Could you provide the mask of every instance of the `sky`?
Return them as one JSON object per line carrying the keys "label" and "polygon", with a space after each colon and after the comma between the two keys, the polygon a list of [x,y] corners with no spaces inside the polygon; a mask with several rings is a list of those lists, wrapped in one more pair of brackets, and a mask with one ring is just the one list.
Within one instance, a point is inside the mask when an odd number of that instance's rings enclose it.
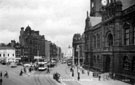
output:
{"label": "sky", "polygon": [[63,53],[64,51],[65,53],[69,46],[69,45],[72,46],[72,39],[74,34],[77,33],[81,33],[81,35],[84,31],[85,26],[86,12],[90,10],[90,0],[0,0],[0,43],[8,43],[12,40],[14,40],[19,41],[20,29],[22,27],[26,28],[28,25],[30,26],[32,30],[37,30],[39,31],[41,35],[45,35],[45,39],[51,41],[62,48]]}

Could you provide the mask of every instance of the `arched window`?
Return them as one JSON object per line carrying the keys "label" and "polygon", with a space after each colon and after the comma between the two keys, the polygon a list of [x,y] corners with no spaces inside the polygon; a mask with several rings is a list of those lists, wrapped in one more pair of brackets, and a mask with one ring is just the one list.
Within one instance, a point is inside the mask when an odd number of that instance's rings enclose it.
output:
{"label": "arched window", "polygon": [[95,49],[96,47],[96,36],[93,36],[93,45]]}
{"label": "arched window", "polygon": [[97,61],[100,62],[100,57],[101,56],[97,55]]}
{"label": "arched window", "polygon": [[124,43],[125,45],[129,45],[130,33],[130,25],[127,23],[125,23],[124,28]]}
{"label": "arched window", "polygon": [[134,24],[133,31],[133,40],[135,46],[135,26]]}
{"label": "arched window", "polygon": [[108,35],[108,36],[107,40],[109,48],[111,46],[113,46],[113,37],[111,33]]}
{"label": "arched window", "polygon": [[130,61],[129,57],[125,56],[124,55],[123,62],[123,69],[127,71],[131,70],[130,69]]}
{"label": "arched window", "polygon": [[96,61],[96,56],[94,54],[93,59],[94,64]]}
{"label": "arched window", "polygon": [[97,48],[100,48],[100,36],[101,35],[97,34]]}
{"label": "arched window", "polygon": [[133,56],[132,63],[132,71],[135,72],[135,56]]}

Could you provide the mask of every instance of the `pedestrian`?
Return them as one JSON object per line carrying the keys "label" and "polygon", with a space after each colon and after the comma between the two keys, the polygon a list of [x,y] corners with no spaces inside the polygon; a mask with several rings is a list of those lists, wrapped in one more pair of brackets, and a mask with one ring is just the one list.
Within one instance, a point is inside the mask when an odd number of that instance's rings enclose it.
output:
{"label": "pedestrian", "polygon": [[24,73],[26,73],[26,67],[24,67]]}
{"label": "pedestrian", "polygon": [[113,73],[113,78],[115,81],[115,73]]}
{"label": "pedestrian", "polygon": [[23,73],[22,69],[21,68],[20,75],[21,77]]}
{"label": "pedestrian", "polygon": [[72,77],[74,77],[74,69],[72,72]]}
{"label": "pedestrian", "polygon": [[89,71],[87,71],[88,77],[89,75]]}
{"label": "pedestrian", "polygon": [[80,80],[80,72],[78,72],[78,80]]}
{"label": "pedestrian", "polygon": [[9,76],[8,77],[8,72],[6,71],[4,75],[4,77],[8,78]]}
{"label": "pedestrian", "polygon": [[100,82],[101,78],[101,75],[99,74],[98,79]]}
{"label": "pedestrian", "polygon": [[32,70],[30,66],[29,71],[30,73]]}
{"label": "pedestrian", "polygon": [[82,74],[84,74],[84,70],[82,68]]}
{"label": "pedestrian", "polygon": [[2,85],[3,79],[2,81],[2,77],[0,77],[0,85]]}
{"label": "pedestrian", "polygon": [[2,77],[2,72],[0,72],[0,77]]}
{"label": "pedestrian", "polygon": [[0,85],[2,85],[2,80],[3,82],[2,77],[2,72],[0,72]]}
{"label": "pedestrian", "polygon": [[71,66],[70,71],[71,73],[73,70]]}

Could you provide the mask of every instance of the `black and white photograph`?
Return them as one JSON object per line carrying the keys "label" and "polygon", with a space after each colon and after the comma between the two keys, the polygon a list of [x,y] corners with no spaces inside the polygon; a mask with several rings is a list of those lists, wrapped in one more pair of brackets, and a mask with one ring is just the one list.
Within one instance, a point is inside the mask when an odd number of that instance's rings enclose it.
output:
{"label": "black and white photograph", "polygon": [[0,85],[135,85],[135,0],[0,0]]}

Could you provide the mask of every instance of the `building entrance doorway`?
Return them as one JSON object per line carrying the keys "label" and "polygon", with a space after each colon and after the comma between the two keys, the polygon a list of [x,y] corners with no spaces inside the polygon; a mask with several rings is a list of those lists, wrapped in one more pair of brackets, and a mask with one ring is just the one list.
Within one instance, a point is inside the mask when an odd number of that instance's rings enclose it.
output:
{"label": "building entrance doorway", "polygon": [[104,71],[106,72],[110,72],[110,64],[111,62],[110,55],[104,55]]}

